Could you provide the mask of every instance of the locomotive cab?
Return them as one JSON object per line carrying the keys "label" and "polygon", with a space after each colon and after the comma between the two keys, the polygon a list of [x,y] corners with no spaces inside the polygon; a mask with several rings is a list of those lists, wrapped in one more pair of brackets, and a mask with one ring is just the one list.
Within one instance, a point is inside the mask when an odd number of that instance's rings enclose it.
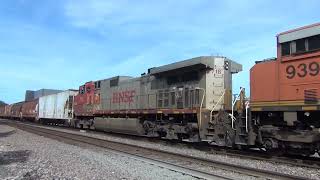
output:
{"label": "locomotive cab", "polygon": [[72,122],[72,125],[76,127],[85,128],[83,127],[90,128],[93,124],[93,115],[95,108],[96,110],[98,105],[99,107],[100,99],[100,95],[101,81],[90,81],[79,87],[79,90],[78,94],[74,98],[73,112],[75,117],[74,118]]}
{"label": "locomotive cab", "polygon": [[320,23],[288,31],[277,35],[277,58],[258,62],[250,71],[251,103],[253,117],[258,124],[262,125],[259,131],[260,135],[260,142],[269,148],[300,149],[304,149],[312,152],[319,149],[320,135],[320,98],[319,94],[320,88]]}

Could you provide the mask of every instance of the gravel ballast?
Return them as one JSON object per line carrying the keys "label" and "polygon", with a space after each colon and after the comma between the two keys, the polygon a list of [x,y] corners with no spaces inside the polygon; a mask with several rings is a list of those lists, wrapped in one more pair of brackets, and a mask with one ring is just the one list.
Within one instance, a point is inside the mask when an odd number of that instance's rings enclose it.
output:
{"label": "gravel ballast", "polygon": [[46,138],[4,125],[0,125],[0,179],[195,179],[194,177],[160,167],[121,155],[100,149],[83,148],[67,144]]}
{"label": "gravel ballast", "polygon": [[[113,141],[136,145],[144,147],[152,148],[157,149],[189,155],[204,158],[222,161],[222,162],[226,162],[251,167],[270,170],[274,171],[293,175],[300,176],[312,179],[320,179],[320,174],[319,169],[311,168],[307,168],[298,166],[290,165],[280,163],[264,162],[266,161],[239,158],[232,156],[217,154],[206,152],[199,150],[185,147],[185,146],[174,145],[170,143],[164,143],[160,141],[153,142],[146,140],[137,139],[122,137],[116,134],[104,134],[106,133],[79,130],[58,128],[56,127],[47,127],[49,126],[43,127],[44,128],[52,129],[79,134],[92,137]],[[237,178],[242,179],[246,179],[249,177],[241,177],[237,176]],[[231,173],[231,177],[234,177],[236,175]],[[183,179],[189,178],[188,175],[187,177],[183,177]],[[223,172],[218,174],[224,174]]]}
{"label": "gravel ballast", "polygon": [[141,140],[139,139],[134,139],[130,138],[120,137],[116,134],[107,134],[99,132],[86,131],[82,130],[66,129],[54,127],[50,127],[46,126],[45,128],[53,129],[62,131],[67,132],[103,139],[111,141],[119,142],[151,148],[158,149],[166,151],[189,155],[203,158],[216,160],[240,165],[262,169],[265,169],[286,174],[299,176],[311,179],[320,179],[320,170],[315,168],[309,168],[298,166],[291,165],[280,163],[273,163],[269,161],[256,160],[240,158],[233,156],[224,155],[220,154],[209,153],[204,151],[199,150],[185,147],[186,146],[175,146],[171,144],[155,142]]}

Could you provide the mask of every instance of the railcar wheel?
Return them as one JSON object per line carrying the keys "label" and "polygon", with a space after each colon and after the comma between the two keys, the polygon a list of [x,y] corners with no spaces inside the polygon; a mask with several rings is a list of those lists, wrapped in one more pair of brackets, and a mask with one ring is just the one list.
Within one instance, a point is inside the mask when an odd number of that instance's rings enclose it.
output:
{"label": "railcar wheel", "polygon": [[263,145],[266,149],[267,151],[270,150],[274,149],[278,149],[279,147],[278,141],[272,138],[265,138],[263,141]]}

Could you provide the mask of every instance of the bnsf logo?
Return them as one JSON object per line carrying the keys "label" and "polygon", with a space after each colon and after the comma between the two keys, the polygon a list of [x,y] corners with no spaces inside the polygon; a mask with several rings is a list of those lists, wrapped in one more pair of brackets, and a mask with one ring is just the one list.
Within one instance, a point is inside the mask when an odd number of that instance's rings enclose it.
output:
{"label": "bnsf logo", "polygon": [[312,62],[308,64],[303,63],[296,66],[296,67],[292,65],[287,66],[286,69],[287,76],[285,76],[289,79],[293,79],[296,75],[297,76],[301,78],[302,78],[306,77],[309,73],[310,76],[315,76],[319,75],[320,67],[319,63],[315,62]]}
{"label": "bnsf logo", "polygon": [[112,103],[132,103],[133,101],[133,97],[135,96],[136,92],[135,90],[128,90],[126,91],[114,92],[112,96]]}

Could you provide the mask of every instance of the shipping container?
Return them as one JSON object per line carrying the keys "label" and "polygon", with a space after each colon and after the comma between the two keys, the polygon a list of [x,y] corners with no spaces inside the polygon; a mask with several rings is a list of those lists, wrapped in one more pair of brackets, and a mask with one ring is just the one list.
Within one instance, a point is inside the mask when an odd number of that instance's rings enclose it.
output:
{"label": "shipping container", "polygon": [[34,91],[34,99],[37,99],[43,96],[51,95],[52,94],[56,94],[62,92],[62,90],[48,89],[39,89],[41,90]]}
{"label": "shipping container", "polygon": [[70,121],[73,117],[73,106],[74,96],[78,94],[78,90],[67,90],[62,92],[55,94],[44,96],[39,98],[39,112],[38,117],[42,122],[46,123],[50,122],[57,123],[62,124],[60,123],[70,122]]}
{"label": "shipping container", "polygon": [[25,97],[25,101],[30,101],[34,99],[34,93],[35,91],[30,90],[26,90]]}
{"label": "shipping container", "polygon": [[25,101],[30,101],[40,98],[40,97],[49,95],[58,93],[62,92],[62,90],[48,89],[40,89],[36,91],[31,90],[27,90],[25,94]]}
{"label": "shipping container", "polygon": [[24,119],[31,120],[36,120],[38,115],[38,104],[39,100],[37,99],[35,100],[29,101],[24,103],[22,106],[22,111],[21,109],[22,114],[22,118]]}

